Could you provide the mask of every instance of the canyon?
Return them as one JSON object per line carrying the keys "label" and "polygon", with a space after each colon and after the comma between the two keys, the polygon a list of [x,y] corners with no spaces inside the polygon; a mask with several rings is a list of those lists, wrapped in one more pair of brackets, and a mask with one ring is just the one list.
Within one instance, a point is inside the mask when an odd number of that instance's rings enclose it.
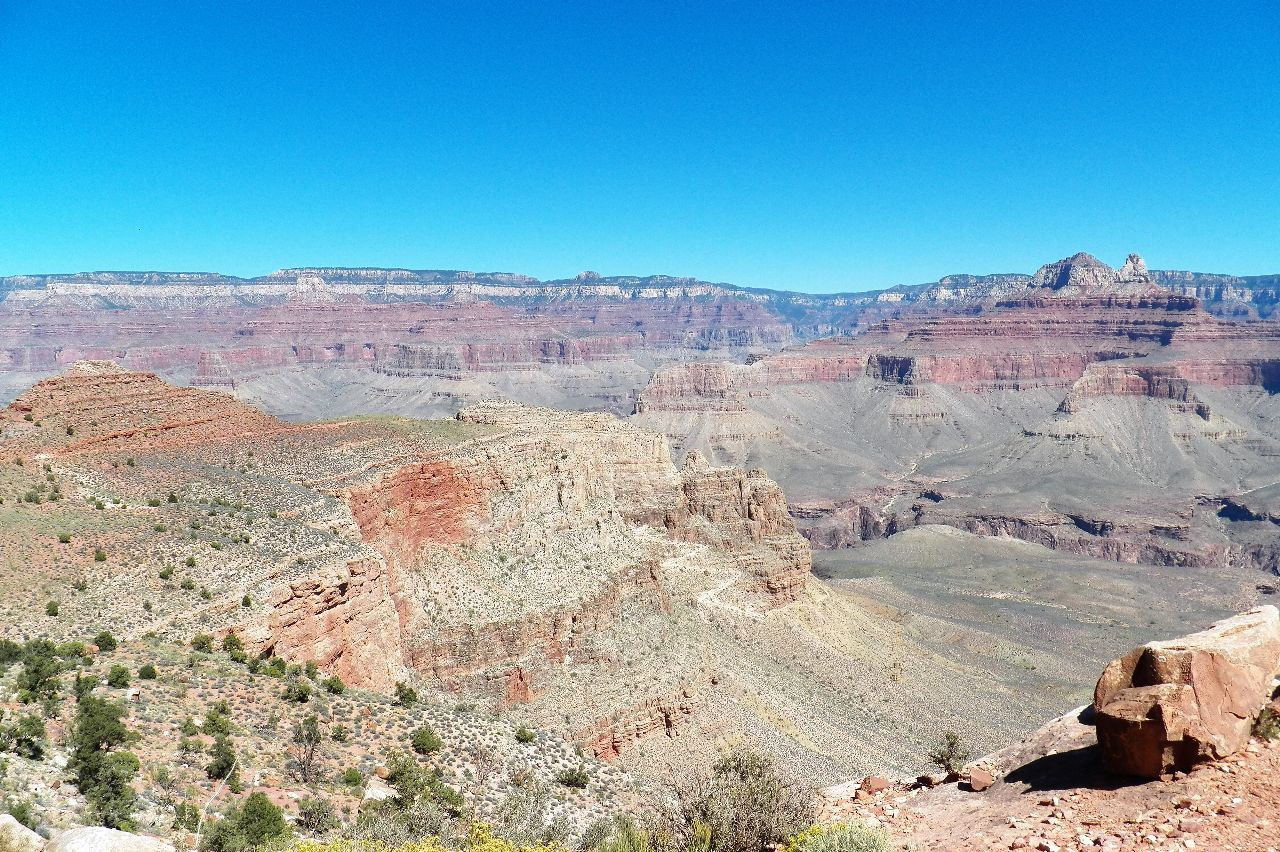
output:
{"label": "canyon", "polygon": [[[914,778],[943,729],[992,753],[1084,700],[1100,667],[1127,649],[1254,606],[1275,593],[1280,564],[1280,322],[1271,319],[1266,281],[1150,272],[1135,254],[1116,269],[1082,253],[1024,275],[950,277],[934,285],[855,296],[802,296],[665,278],[539,282],[517,276],[366,270],[295,270],[249,281],[208,275],[98,274],[5,280],[0,311],[5,408],[0,414],[0,639],[74,641],[104,628],[137,646],[236,636],[250,657],[311,663],[376,702],[411,684],[451,726],[445,707],[475,708],[496,726],[528,726],[579,752],[615,790],[642,796],[633,779],[673,778],[739,744],[771,755],[787,771],[829,786],[873,772]],[[58,616],[34,625],[29,615],[53,602]],[[472,754],[455,767],[464,786],[474,771]],[[566,759],[553,749],[544,775]]]}

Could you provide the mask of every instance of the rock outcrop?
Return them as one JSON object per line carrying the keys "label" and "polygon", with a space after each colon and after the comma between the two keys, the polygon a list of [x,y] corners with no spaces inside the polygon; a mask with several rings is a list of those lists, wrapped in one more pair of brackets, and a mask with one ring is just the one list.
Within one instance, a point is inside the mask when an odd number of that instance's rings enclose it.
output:
{"label": "rock outcrop", "polygon": [[62,832],[54,836],[44,848],[45,852],[174,852],[173,845],[154,838],[97,826],[86,826]]}
{"label": "rock outcrop", "polygon": [[1177,640],[1149,643],[1112,662],[1100,678],[1095,693],[1096,724],[1102,758],[1111,772],[1152,778],[1176,770],[1187,771],[1199,762],[1221,759],[1243,748],[1261,709],[1273,693],[1275,676],[1280,672],[1280,612],[1273,606],[1266,606],[1215,624],[1212,628]]}

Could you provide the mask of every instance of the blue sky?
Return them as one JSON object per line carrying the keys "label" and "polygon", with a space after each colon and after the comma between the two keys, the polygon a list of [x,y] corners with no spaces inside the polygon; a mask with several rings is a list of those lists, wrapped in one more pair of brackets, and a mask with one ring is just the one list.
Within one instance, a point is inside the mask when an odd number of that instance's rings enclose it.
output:
{"label": "blue sky", "polygon": [[548,278],[594,269],[604,274],[670,273],[743,284],[815,291],[852,290],[925,281],[953,272],[1024,271],[1082,249],[1115,264],[1136,249],[1155,267],[1254,274],[1280,272],[1280,9],[1275,1],[1201,3],[484,3],[437,3],[109,2],[0,2],[0,274],[108,269],[214,270],[249,276],[299,265],[371,265],[516,271]]}

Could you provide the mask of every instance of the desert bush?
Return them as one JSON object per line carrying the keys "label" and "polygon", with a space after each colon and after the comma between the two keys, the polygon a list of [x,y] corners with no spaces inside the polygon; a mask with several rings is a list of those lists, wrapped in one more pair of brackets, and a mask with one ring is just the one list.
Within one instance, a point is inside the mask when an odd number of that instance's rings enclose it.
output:
{"label": "desert bush", "polygon": [[850,823],[832,825],[814,826],[789,838],[782,852],[893,852],[894,848],[887,833],[881,829]]}
{"label": "desert bush", "polygon": [[960,736],[952,731],[946,731],[943,736],[943,740],[936,749],[930,753],[929,758],[932,763],[947,773],[958,773],[962,768],[970,755],[970,751],[964,747]]}
{"label": "desert bush", "polygon": [[86,675],[77,675],[72,682],[73,694],[77,701],[92,693],[93,689],[98,685],[98,679],[92,676]]}
{"label": "desert bush", "polygon": [[555,780],[563,786],[574,789],[582,789],[586,788],[589,782],[589,776],[584,767],[580,766],[573,768],[563,770],[555,774]]}
{"label": "desert bush", "polygon": [[1280,739],[1280,713],[1271,707],[1264,708],[1256,721],[1253,731],[1257,737],[1270,741]]}
{"label": "desert bush", "polygon": [[411,706],[419,699],[415,689],[403,682],[397,682],[395,686],[396,702],[402,706]]}
{"label": "desert bush", "polygon": [[89,695],[79,701],[69,739],[70,753],[68,767],[74,775],[77,786],[89,802],[91,813],[102,824],[112,828],[132,830],[132,812],[137,799],[130,783],[141,767],[136,755],[118,749],[137,738],[124,725],[125,707]]}
{"label": "desert bush", "polygon": [[157,670],[153,664],[147,663],[140,667],[138,673],[139,678],[145,680],[155,680],[157,677]]}
{"label": "desert bush", "polygon": [[322,797],[302,799],[298,805],[298,813],[297,824],[300,829],[310,834],[323,834],[337,827],[339,823],[332,802]]}
{"label": "desert bush", "polygon": [[726,755],[713,766],[710,776],[696,777],[691,781],[675,785],[677,803],[663,815],[664,831],[684,848],[703,846],[710,852],[759,852],[783,841],[812,824],[814,789],[780,774],[769,757],[741,749]]}
{"label": "desert bush", "polygon": [[223,639],[221,646],[223,651],[229,653],[244,652],[244,642],[234,633],[228,633]]}
{"label": "desert bush", "polygon": [[23,669],[15,680],[19,698],[24,704],[56,696],[61,686],[59,675],[64,671],[64,663],[58,658],[56,646],[46,640],[33,640],[25,645],[22,652]]}
{"label": "desert bush", "polygon": [[414,751],[420,754],[427,754],[439,751],[443,746],[443,742],[429,724],[425,724],[413,732],[411,739],[411,744]]}
{"label": "desert bush", "polygon": [[32,831],[36,830],[39,824],[39,820],[36,815],[31,800],[24,799],[13,801],[6,801],[6,807],[10,815],[21,824]]}
{"label": "desert bush", "polygon": [[118,643],[114,636],[109,631],[103,630],[94,636],[92,640],[92,644],[97,645],[100,651],[108,653],[117,650]]}
{"label": "desert bush", "polygon": [[525,726],[521,725],[515,732],[515,739],[522,744],[527,744],[533,742],[536,738],[536,734]]}
{"label": "desert bush", "polygon": [[291,679],[286,685],[281,695],[285,700],[296,703],[305,703],[310,700],[312,692],[311,686],[308,682],[297,679]]}
{"label": "desert bush", "polygon": [[60,608],[58,601],[49,601],[46,605],[45,610],[47,616],[54,617],[58,616]]}
{"label": "desert bush", "polygon": [[108,686],[115,688],[124,688],[129,686],[130,680],[130,673],[128,668],[122,665],[117,664],[111,666],[108,674],[107,681]]}
{"label": "desert bush", "polygon": [[221,735],[226,736],[232,734],[233,726],[229,714],[229,709],[225,701],[221,701],[214,704],[205,714],[203,728],[204,733],[215,736]]}
{"label": "desert bush", "polygon": [[240,807],[234,809],[212,826],[201,848],[207,852],[239,852],[260,847],[287,837],[290,832],[281,809],[273,804],[264,793],[254,792],[248,796]]}
{"label": "desert bush", "polygon": [[210,749],[211,760],[206,766],[206,775],[213,780],[231,780],[237,773],[237,759],[230,741],[226,735],[217,735]]}
{"label": "desert bush", "polygon": [[43,759],[46,734],[44,721],[37,715],[25,715],[14,724],[8,727],[0,726],[0,751],[10,752],[29,759],[38,760]]}
{"label": "desert bush", "polygon": [[339,779],[341,784],[352,787],[358,786],[363,783],[363,777],[360,771],[354,767],[349,767],[340,774]]}
{"label": "desert bush", "polygon": [[196,651],[204,653],[211,653],[213,650],[213,637],[209,634],[198,634],[190,640],[191,647]]}
{"label": "desert bush", "polygon": [[294,755],[299,779],[304,783],[310,783],[314,775],[319,747],[323,740],[323,734],[316,715],[310,714],[294,726],[292,739]]}
{"label": "desert bush", "polygon": [[337,675],[331,675],[322,682],[323,687],[329,692],[333,694],[344,694],[346,687],[344,683]]}

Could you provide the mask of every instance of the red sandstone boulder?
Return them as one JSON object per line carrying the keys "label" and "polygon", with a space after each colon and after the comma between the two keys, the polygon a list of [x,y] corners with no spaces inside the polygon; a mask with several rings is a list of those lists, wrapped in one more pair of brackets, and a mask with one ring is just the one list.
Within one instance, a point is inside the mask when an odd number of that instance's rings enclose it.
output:
{"label": "red sandstone boulder", "polygon": [[859,789],[869,794],[874,794],[886,790],[892,786],[890,781],[880,776],[871,775],[865,778],[861,784]]}
{"label": "red sandstone boulder", "polygon": [[1280,612],[1273,606],[1265,606],[1220,622],[1209,629],[1177,640],[1149,643],[1110,663],[1097,684],[1094,703],[1098,738],[1106,768],[1118,773],[1154,778],[1175,770],[1189,770],[1194,764],[1223,758],[1246,746],[1254,721],[1271,695],[1274,679],[1280,668]]}
{"label": "red sandstone boulder", "polygon": [[968,783],[971,790],[975,792],[982,792],[988,789],[994,784],[995,780],[994,775],[988,770],[982,767],[975,767],[970,770]]}

